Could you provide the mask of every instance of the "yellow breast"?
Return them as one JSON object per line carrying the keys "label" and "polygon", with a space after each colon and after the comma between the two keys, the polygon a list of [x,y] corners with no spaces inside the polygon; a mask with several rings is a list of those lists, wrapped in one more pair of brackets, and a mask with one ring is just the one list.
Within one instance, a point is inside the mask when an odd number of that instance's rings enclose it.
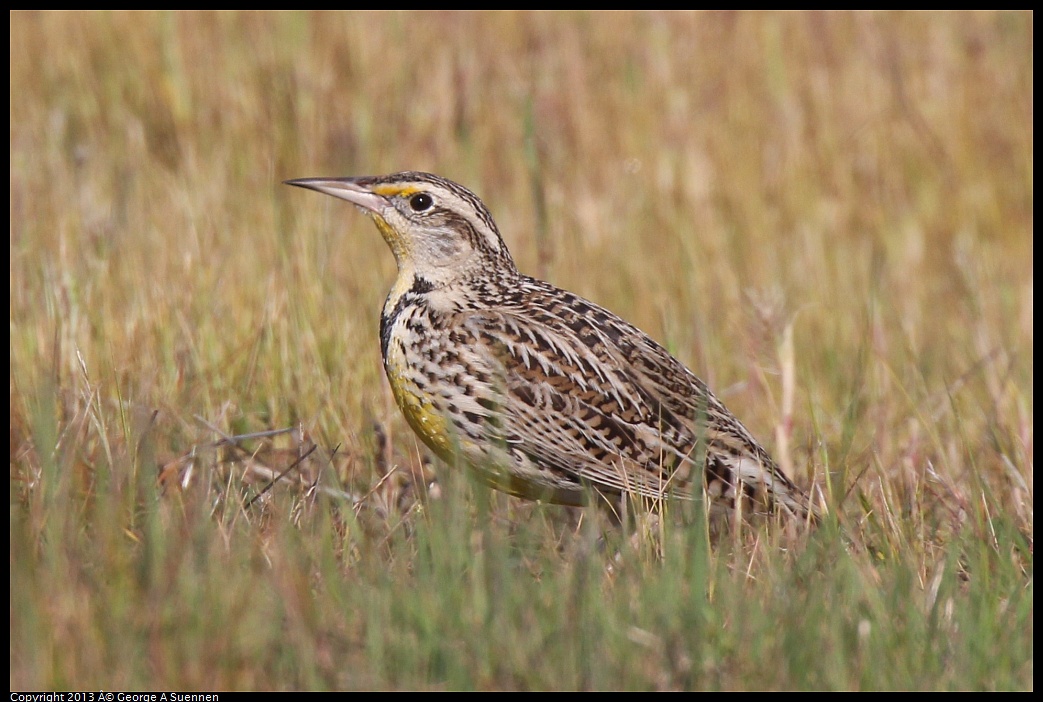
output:
{"label": "yellow breast", "polygon": [[395,400],[413,431],[443,460],[448,460],[451,454],[451,443],[446,420],[432,402],[410,378],[410,372],[401,347],[396,344],[391,344],[385,362],[385,369]]}

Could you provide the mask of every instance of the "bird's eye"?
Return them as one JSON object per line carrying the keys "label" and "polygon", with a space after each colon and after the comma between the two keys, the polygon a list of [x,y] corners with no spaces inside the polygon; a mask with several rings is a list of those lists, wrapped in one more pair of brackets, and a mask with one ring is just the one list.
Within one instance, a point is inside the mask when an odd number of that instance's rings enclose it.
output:
{"label": "bird's eye", "polygon": [[409,200],[410,207],[417,212],[421,212],[430,208],[433,204],[433,200],[430,195],[423,193],[416,193]]}

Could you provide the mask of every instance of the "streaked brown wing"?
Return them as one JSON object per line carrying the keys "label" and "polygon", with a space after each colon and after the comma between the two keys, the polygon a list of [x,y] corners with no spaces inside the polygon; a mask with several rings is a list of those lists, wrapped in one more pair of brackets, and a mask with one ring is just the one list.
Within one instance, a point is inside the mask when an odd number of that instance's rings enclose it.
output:
{"label": "streaked brown wing", "polygon": [[[599,307],[600,318],[575,317],[549,325],[507,310],[469,312],[456,329],[468,332],[475,352],[499,385],[490,397],[502,415],[501,438],[519,460],[531,459],[542,468],[612,492],[631,492],[656,499],[668,494],[690,497],[702,487],[696,479],[705,465],[708,486],[719,480],[718,494],[733,494],[740,480],[749,495],[759,495],[767,505],[777,502],[797,514],[806,512],[806,500],[738,421],[687,368],[640,331]],[[592,305],[578,297],[577,303]]]}

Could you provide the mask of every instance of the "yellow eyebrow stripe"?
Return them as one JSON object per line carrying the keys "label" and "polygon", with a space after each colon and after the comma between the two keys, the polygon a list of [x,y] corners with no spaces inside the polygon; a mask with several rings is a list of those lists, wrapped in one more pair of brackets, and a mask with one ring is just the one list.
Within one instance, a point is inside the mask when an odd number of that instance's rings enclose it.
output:
{"label": "yellow eyebrow stripe", "polygon": [[397,196],[401,196],[405,197],[421,190],[419,188],[411,186],[404,187],[393,185],[379,185],[371,189],[376,194],[387,197]]}

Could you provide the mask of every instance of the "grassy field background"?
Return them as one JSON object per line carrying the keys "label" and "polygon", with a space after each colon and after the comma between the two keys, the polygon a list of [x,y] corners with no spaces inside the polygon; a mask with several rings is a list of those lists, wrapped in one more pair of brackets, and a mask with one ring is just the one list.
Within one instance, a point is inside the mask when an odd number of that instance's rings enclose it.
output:
{"label": "grassy field background", "polygon": [[[693,13],[11,13],[10,442],[11,689],[1032,689],[1033,676],[1033,15],[1024,13],[774,14]],[[290,177],[431,170],[473,188],[491,209],[521,269],[600,302],[650,333],[706,380],[801,484],[821,487],[834,517],[812,534],[738,529],[709,544],[703,520],[680,504],[621,530],[596,513],[528,503],[490,492],[427,458],[396,409],[381,371],[376,321],[395,266],[375,227],[346,204],[279,184]],[[290,433],[222,443],[229,436],[282,429]]]}

